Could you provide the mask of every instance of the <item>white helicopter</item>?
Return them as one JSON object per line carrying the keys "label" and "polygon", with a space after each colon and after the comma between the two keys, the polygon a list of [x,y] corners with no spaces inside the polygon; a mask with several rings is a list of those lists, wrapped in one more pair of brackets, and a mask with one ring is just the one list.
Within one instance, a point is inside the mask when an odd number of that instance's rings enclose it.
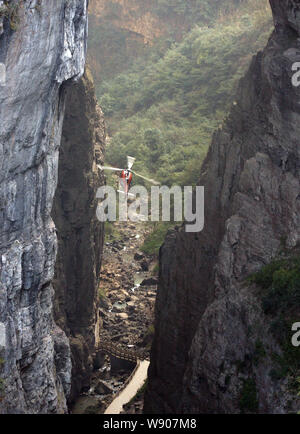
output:
{"label": "white helicopter", "polygon": [[160,185],[160,183],[154,180],[141,175],[132,170],[132,168],[136,159],[132,157],[128,156],[127,157],[127,169],[113,168],[115,167],[97,165],[97,167],[101,170],[106,170],[120,172],[120,182],[121,186],[125,189],[122,191],[118,190],[118,192],[122,194],[127,194],[125,195],[130,196],[129,191],[131,183],[133,179],[133,175],[134,175],[143,179],[155,185]]}

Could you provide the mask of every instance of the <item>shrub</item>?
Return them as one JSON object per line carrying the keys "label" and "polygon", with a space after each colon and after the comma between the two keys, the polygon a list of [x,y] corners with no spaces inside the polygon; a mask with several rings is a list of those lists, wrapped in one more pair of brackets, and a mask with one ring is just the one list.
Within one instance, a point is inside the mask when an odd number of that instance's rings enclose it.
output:
{"label": "shrub", "polygon": [[144,243],[141,248],[141,250],[145,253],[149,255],[158,255],[159,250],[164,241],[164,240],[169,229],[173,226],[175,226],[171,223],[165,222],[160,222],[155,224],[153,232],[145,239]]}
{"label": "shrub", "polygon": [[241,413],[257,413],[259,404],[258,402],[256,384],[254,379],[248,378],[250,379],[244,380],[243,386],[241,391],[240,402],[240,407]]}
{"label": "shrub", "polygon": [[287,256],[273,260],[271,263],[265,266],[257,273],[251,276],[248,280],[262,289],[262,293],[257,294],[261,297],[262,303],[262,307],[266,315],[270,316],[270,330],[280,345],[282,352],[281,354],[273,354],[272,356],[275,366],[270,372],[270,377],[276,380],[289,376],[294,388],[296,383],[296,379],[299,375],[300,371],[300,353],[299,348],[293,347],[291,343],[291,335],[292,337],[291,325],[295,322],[299,320],[300,314],[300,256],[298,252],[292,252]]}

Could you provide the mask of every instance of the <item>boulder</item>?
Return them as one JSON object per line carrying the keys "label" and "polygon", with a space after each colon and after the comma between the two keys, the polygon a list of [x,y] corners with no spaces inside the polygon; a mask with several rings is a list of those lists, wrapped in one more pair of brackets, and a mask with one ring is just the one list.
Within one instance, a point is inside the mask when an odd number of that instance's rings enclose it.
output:
{"label": "boulder", "polygon": [[149,277],[151,278],[147,278],[142,281],[141,286],[153,286],[158,285],[158,278],[156,277]]}
{"label": "boulder", "polygon": [[119,313],[118,312],[117,317],[123,320],[127,320],[128,318],[128,314],[126,313]]}
{"label": "boulder", "polygon": [[114,392],[114,391],[113,387],[106,382],[107,381],[101,380],[100,380],[96,386],[95,388],[95,392],[98,394],[110,394]]}
{"label": "boulder", "polygon": [[125,310],[127,306],[127,303],[122,303],[118,301],[119,302],[114,303],[112,309],[113,312],[121,312]]}
{"label": "boulder", "polygon": [[142,260],[140,264],[142,272],[143,271],[147,271],[149,270],[149,266],[147,261],[146,260]]}
{"label": "boulder", "polygon": [[144,253],[143,253],[139,251],[137,252],[136,252],[134,256],[134,260],[139,261],[145,258],[145,257]]}

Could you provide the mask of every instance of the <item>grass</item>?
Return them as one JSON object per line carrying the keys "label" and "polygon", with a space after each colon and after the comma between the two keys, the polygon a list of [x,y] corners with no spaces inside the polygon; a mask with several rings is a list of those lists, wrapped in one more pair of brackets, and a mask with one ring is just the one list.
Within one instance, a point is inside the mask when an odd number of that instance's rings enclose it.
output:
{"label": "grass", "polygon": [[99,293],[100,299],[105,298],[106,298],[106,292],[104,288],[103,288],[101,284],[99,288]]}
{"label": "grass", "polygon": [[122,236],[120,232],[115,226],[113,222],[105,222],[105,242],[111,242],[115,240],[121,240]]}
{"label": "grass", "polygon": [[145,346],[145,349],[150,350],[151,348],[155,333],[155,328],[154,324],[151,324],[147,330],[143,339],[143,342]]}
{"label": "grass", "polygon": [[152,271],[153,271],[154,274],[159,274],[159,263],[157,262],[154,267]]}
{"label": "grass", "polygon": [[159,222],[154,224],[154,229],[152,233],[146,238],[141,248],[142,251],[148,255],[158,255],[159,251],[160,248],[163,243],[167,233],[170,228],[174,227],[174,223],[166,222]]}

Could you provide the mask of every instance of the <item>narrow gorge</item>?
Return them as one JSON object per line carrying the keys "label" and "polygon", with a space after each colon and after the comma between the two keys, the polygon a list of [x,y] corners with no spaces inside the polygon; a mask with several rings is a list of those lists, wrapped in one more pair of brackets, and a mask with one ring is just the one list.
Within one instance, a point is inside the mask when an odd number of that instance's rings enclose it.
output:
{"label": "narrow gorge", "polygon": [[[158,415],[247,414],[294,414],[300,411],[300,347],[294,346],[292,326],[300,322],[300,87],[294,76],[300,77],[300,1],[294,0],[189,0],[0,0],[0,414],[107,414],[114,413]],[[205,230],[188,234],[184,219],[172,217],[175,199],[169,199],[170,218],[158,222],[150,221],[150,210],[138,221],[99,221],[97,189],[108,184],[113,190],[122,177],[127,206],[136,203],[126,188],[141,186],[148,194],[152,186],[205,186]]]}

